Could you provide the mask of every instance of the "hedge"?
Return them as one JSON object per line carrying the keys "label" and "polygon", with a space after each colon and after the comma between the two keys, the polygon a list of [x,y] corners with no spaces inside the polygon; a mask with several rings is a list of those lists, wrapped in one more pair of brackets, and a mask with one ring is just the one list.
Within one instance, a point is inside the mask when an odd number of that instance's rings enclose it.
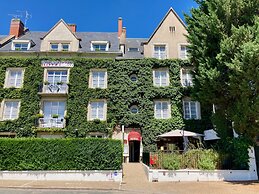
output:
{"label": "hedge", "polygon": [[29,138],[24,138],[10,139],[0,138],[0,170],[20,171],[25,170],[118,170],[122,168],[122,146],[120,140],[88,138],[51,139]]}

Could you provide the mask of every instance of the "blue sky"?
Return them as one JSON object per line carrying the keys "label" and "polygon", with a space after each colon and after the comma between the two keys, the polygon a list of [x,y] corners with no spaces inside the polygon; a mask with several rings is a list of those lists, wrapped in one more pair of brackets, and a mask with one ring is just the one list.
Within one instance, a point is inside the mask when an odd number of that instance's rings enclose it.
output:
{"label": "blue sky", "polygon": [[123,17],[123,24],[127,29],[127,37],[138,38],[146,38],[150,36],[171,6],[173,7],[180,17],[184,20],[183,13],[188,13],[192,7],[197,7],[197,4],[192,0],[45,0],[41,1],[35,0],[0,0],[1,4],[0,23],[0,35],[5,35],[9,33],[10,21],[12,17],[8,14],[20,14],[17,10],[23,11],[27,10],[32,16],[27,22],[27,27],[32,31],[48,31],[59,19],[63,18],[68,23],[73,23],[77,24],[77,31],[94,32],[117,32],[117,21],[118,17]]}

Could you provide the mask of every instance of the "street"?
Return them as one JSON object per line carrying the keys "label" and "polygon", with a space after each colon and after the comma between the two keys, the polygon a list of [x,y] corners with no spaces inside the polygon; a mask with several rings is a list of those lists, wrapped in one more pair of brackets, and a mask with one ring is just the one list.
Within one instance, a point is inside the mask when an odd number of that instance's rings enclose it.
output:
{"label": "street", "polygon": [[84,190],[62,189],[6,189],[2,188],[4,189],[0,189],[0,194],[117,194],[121,193],[126,194],[132,194],[136,192],[112,191],[114,190],[109,191],[93,190]]}

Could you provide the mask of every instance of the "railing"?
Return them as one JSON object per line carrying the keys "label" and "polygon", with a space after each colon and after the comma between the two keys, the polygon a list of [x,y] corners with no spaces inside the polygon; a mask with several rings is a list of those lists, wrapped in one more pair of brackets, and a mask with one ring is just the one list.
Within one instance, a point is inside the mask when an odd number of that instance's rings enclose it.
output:
{"label": "railing", "polygon": [[66,84],[44,84],[39,88],[39,92],[41,93],[48,94],[67,94],[68,92],[68,85]]}
{"label": "railing", "polygon": [[157,52],[154,52],[154,53],[153,57],[159,59],[166,59],[167,57],[166,53],[159,52],[161,53]]}
{"label": "railing", "polygon": [[53,128],[51,127],[60,128],[65,128],[65,123],[66,123],[64,118],[39,118],[39,127],[42,128]]}

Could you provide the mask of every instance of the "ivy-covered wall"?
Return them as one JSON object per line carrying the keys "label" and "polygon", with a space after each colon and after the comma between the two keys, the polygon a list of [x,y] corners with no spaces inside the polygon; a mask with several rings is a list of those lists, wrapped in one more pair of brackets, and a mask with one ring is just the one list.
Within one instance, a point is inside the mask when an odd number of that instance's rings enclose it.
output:
{"label": "ivy-covered wall", "polygon": [[[202,120],[198,121],[184,121],[182,117],[182,97],[190,94],[190,90],[182,88],[180,82],[180,68],[184,66],[188,66],[188,62],[179,60],[158,60],[154,59],[128,60],[91,59],[79,58],[67,59],[25,58],[0,58],[0,100],[8,98],[21,99],[21,106],[19,119],[12,121],[4,121],[0,122],[0,131],[13,131],[17,132],[18,136],[34,136],[33,129],[35,125],[35,116],[39,111],[40,97],[38,93],[39,84],[43,82],[43,69],[40,64],[42,60],[68,60],[74,62],[74,67],[70,69],[69,84],[69,91],[67,103],[67,114],[66,119],[67,123],[66,132],[66,136],[76,136],[76,128],[80,137],[84,137],[87,133],[96,131],[111,134],[115,126],[123,124],[127,127],[140,127],[142,131],[144,151],[155,150],[155,144],[156,136],[160,134],[174,129],[178,129],[184,126],[190,130],[201,132],[209,126],[209,109],[205,107],[201,107]],[[95,99],[107,99],[107,122],[87,122],[87,106],[89,101]],[[7,89],[3,88],[5,73],[7,67],[25,67],[24,85],[22,89]],[[88,88],[89,74],[91,68],[106,68],[108,72],[108,89],[92,89]],[[154,99],[169,99],[171,103],[171,111],[172,115],[171,119],[162,120],[154,118]],[[170,87],[153,87],[153,69],[161,67],[165,67],[169,68],[170,80]],[[135,114],[130,113],[130,106],[134,104],[139,106],[139,112]],[[130,80],[130,74],[136,74],[139,79],[135,82]]]}

